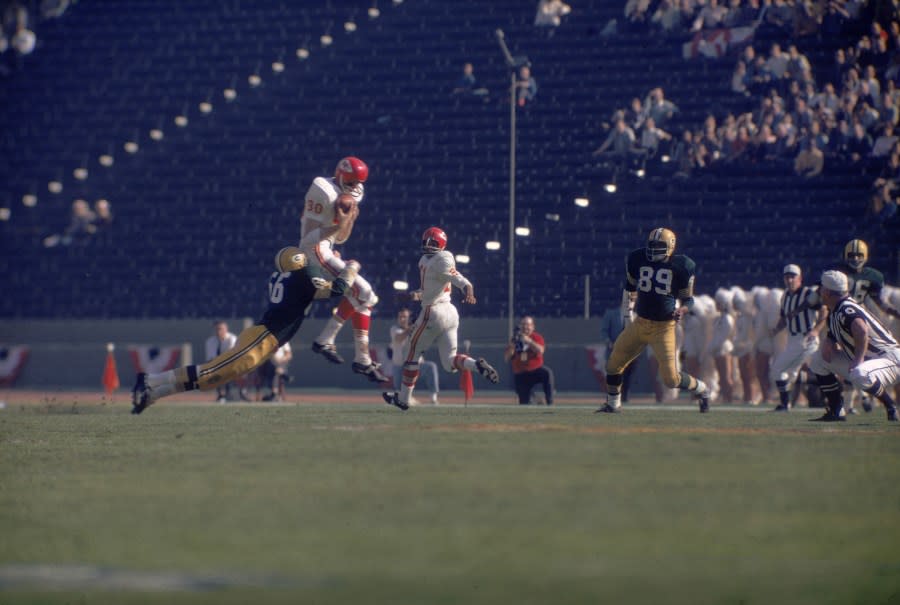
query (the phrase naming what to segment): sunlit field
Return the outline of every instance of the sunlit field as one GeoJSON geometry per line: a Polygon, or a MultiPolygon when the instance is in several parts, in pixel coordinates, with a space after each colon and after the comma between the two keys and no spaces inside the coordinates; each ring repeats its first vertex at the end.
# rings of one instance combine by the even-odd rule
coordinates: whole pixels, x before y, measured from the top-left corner
{"type": "Polygon", "coordinates": [[[900,428],[877,410],[838,425],[807,422],[821,412],[806,409],[780,415],[747,406],[697,413],[694,406],[634,406],[617,415],[594,414],[588,402],[553,406],[445,405],[414,408],[405,413],[377,402],[240,405],[161,404],[133,417],[126,403],[78,403],[59,393],[51,399],[7,405],[0,414],[0,603],[583,603],[884,604],[900,602],[900,428]]]}

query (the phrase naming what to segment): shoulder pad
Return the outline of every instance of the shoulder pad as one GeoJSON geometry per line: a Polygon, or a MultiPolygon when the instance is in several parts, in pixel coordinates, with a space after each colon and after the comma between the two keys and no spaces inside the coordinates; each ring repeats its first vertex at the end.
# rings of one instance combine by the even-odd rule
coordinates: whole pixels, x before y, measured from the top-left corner
{"type": "Polygon", "coordinates": [[[330,179],[323,177],[316,177],[307,192],[305,199],[311,199],[325,203],[331,202],[337,199],[339,192],[337,188],[330,179]]]}
{"type": "Polygon", "coordinates": [[[683,269],[690,274],[693,275],[696,268],[696,263],[689,257],[685,255],[677,254],[672,256],[672,264],[683,269]]]}

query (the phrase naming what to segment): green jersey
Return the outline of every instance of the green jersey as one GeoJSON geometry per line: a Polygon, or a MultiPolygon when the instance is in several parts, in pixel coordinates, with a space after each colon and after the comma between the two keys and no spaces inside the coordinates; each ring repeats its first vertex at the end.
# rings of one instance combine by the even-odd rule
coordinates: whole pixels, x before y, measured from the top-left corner
{"type": "Polygon", "coordinates": [[[631,252],[626,259],[626,280],[625,289],[630,292],[638,292],[635,310],[638,317],[656,321],[672,320],[677,300],[685,304],[692,302],[695,265],[694,261],[685,255],[676,254],[664,261],[652,261],[647,259],[646,248],[642,247],[631,252]]]}
{"type": "Polygon", "coordinates": [[[881,295],[885,282],[883,274],[879,271],[873,268],[865,266],[858,271],[843,263],[836,268],[848,276],[849,286],[849,292],[852,298],[857,302],[862,304],[866,302],[866,299],[871,297],[880,301],[881,295]]]}

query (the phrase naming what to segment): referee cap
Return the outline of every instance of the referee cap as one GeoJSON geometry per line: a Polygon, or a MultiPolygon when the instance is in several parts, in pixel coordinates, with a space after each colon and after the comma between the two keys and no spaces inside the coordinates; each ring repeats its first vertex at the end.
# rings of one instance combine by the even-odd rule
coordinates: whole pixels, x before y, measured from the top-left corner
{"type": "Polygon", "coordinates": [[[795,264],[787,264],[783,270],[783,274],[790,274],[801,275],[801,270],[799,266],[795,264]]]}
{"type": "Polygon", "coordinates": [[[821,279],[822,286],[831,291],[837,293],[846,293],[849,289],[848,277],[843,272],[832,270],[823,272],[821,279]]]}

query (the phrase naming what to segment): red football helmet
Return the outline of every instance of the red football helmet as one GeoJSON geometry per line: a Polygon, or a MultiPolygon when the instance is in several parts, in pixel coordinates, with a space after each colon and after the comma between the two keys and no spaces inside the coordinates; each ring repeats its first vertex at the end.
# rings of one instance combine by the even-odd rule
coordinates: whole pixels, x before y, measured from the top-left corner
{"type": "Polygon", "coordinates": [[[433,254],[444,249],[447,244],[447,236],[445,232],[438,227],[431,227],[424,232],[422,236],[422,249],[425,254],[433,254]]]}
{"type": "Polygon", "coordinates": [[[356,157],[348,156],[340,160],[336,167],[334,177],[339,187],[344,193],[348,193],[357,197],[361,194],[362,190],[360,185],[366,181],[368,177],[368,167],[363,161],[356,157]]]}

